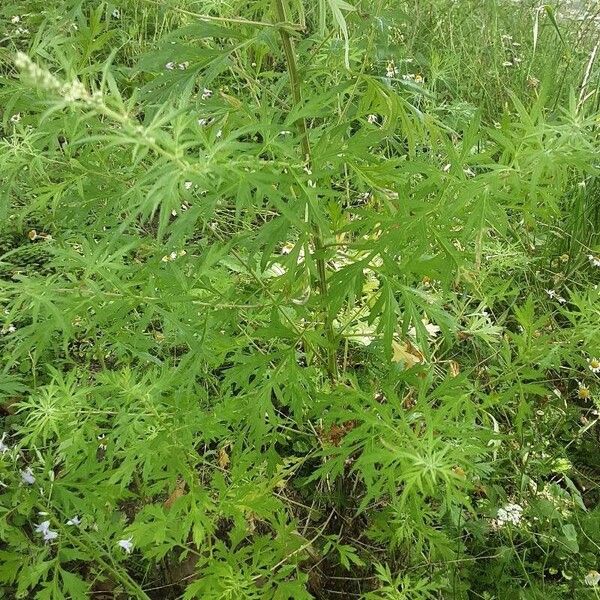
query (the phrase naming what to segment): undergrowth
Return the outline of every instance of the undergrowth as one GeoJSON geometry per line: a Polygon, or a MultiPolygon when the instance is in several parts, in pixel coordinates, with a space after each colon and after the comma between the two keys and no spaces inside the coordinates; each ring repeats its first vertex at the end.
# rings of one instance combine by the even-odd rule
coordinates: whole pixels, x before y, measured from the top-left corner
{"type": "Polygon", "coordinates": [[[0,588],[5,598],[399,599],[580,599],[600,597],[600,412],[600,239],[598,14],[579,3],[548,4],[487,0],[344,0],[164,1],[15,0],[0,6],[0,239],[1,375],[0,588]]]}

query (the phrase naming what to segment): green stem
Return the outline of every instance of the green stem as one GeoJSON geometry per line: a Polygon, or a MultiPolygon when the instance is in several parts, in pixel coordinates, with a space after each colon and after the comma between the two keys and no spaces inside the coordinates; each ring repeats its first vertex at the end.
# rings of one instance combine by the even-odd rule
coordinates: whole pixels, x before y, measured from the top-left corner
{"type": "MultiPolygon", "coordinates": [[[[285,56],[294,107],[302,102],[301,83],[293,42],[289,32],[284,28],[279,29],[285,56]]],[[[313,222],[313,243],[315,250],[319,292],[324,305],[328,294],[328,289],[324,251],[323,235],[317,223],[313,222]]],[[[327,355],[327,369],[329,377],[333,381],[337,379],[336,338],[331,319],[325,306],[323,306],[325,334],[329,345],[327,355]]],[[[308,168],[312,168],[312,160],[308,129],[305,118],[301,116],[296,123],[300,136],[302,154],[308,168]]],[[[274,0],[277,17],[281,22],[286,22],[286,15],[284,0],[274,0]]]]}

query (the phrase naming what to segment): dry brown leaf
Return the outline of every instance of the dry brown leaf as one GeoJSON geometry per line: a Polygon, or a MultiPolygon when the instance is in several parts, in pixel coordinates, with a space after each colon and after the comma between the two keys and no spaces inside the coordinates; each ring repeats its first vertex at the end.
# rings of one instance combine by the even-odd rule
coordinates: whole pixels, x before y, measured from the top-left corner
{"type": "Polygon", "coordinates": [[[226,447],[223,447],[219,449],[218,456],[218,464],[221,469],[226,469],[230,463],[230,458],[228,454],[227,449],[226,447]]]}
{"type": "Polygon", "coordinates": [[[184,495],[185,491],[186,484],[184,480],[178,479],[175,489],[173,491],[165,501],[164,504],[164,508],[170,508],[174,504],[176,500],[184,495]]]}
{"type": "Polygon", "coordinates": [[[459,363],[453,360],[451,360],[449,364],[449,372],[452,378],[457,377],[460,373],[460,367],[459,363]]]}
{"type": "Polygon", "coordinates": [[[423,362],[424,358],[423,354],[412,344],[408,341],[403,341],[399,342],[393,339],[392,344],[392,348],[393,352],[392,361],[397,363],[402,362],[407,370],[412,367],[423,362]]]}

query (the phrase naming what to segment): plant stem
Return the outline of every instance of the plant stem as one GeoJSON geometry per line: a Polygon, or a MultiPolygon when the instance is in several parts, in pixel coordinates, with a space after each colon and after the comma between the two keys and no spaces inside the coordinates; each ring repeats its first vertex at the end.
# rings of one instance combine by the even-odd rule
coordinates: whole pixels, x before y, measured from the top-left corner
{"type": "MultiPolygon", "coordinates": [[[[302,102],[301,87],[301,82],[292,38],[286,29],[281,28],[279,31],[282,41],[287,66],[294,107],[302,102]]],[[[317,223],[313,222],[313,243],[315,250],[319,292],[322,298],[324,305],[328,294],[328,289],[324,251],[323,235],[317,223]]],[[[337,344],[332,322],[325,305],[323,307],[325,332],[329,347],[327,351],[327,371],[331,380],[335,381],[337,377],[337,371],[336,348],[337,344]]],[[[306,165],[310,170],[312,166],[311,150],[306,119],[302,116],[296,123],[300,135],[301,151],[306,165]]],[[[286,22],[286,15],[284,0],[274,0],[277,17],[281,22],[286,22]]]]}

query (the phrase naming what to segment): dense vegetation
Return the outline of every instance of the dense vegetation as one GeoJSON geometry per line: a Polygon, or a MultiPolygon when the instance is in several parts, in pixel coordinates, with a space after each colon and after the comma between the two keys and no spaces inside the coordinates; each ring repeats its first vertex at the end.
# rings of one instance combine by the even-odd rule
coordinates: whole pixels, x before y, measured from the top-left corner
{"type": "Polygon", "coordinates": [[[9,0],[0,4],[0,481],[0,589],[3,598],[266,599],[600,599],[600,177],[599,16],[580,5],[488,0],[179,0],[9,0]]]}

